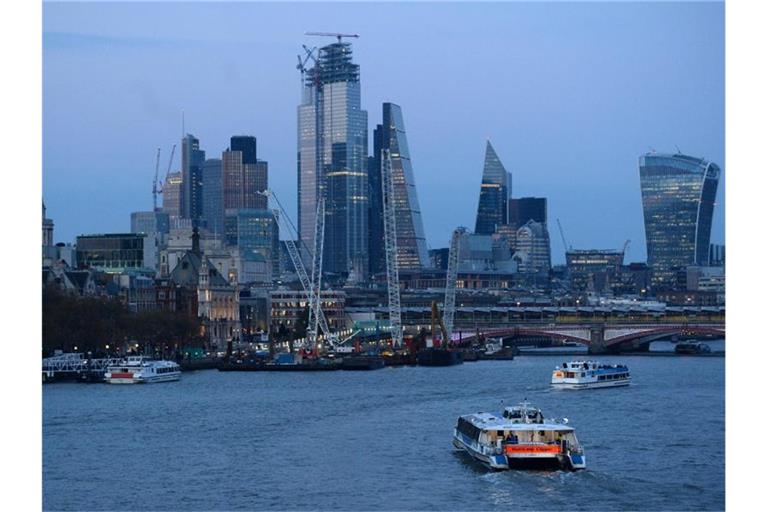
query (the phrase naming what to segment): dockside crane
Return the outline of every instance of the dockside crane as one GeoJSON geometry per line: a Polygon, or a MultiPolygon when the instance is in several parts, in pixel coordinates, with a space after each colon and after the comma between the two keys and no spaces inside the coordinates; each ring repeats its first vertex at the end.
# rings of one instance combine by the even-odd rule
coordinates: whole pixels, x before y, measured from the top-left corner
{"type": "Polygon", "coordinates": [[[392,177],[392,164],[389,150],[382,150],[382,192],[386,266],[387,274],[387,290],[389,315],[393,348],[401,348],[403,339],[400,298],[399,275],[397,257],[397,235],[394,196],[394,185],[392,177]]]}
{"type": "MultiPolygon", "coordinates": [[[[339,345],[338,335],[330,331],[324,312],[320,306],[319,285],[317,295],[315,291],[315,287],[307,272],[299,251],[294,240],[299,239],[297,229],[288,216],[286,211],[272,190],[268,189],[260,193],[272,199],[277,208],[271,209],[275,222],[284,229],[288,236],[285,242],[290,258],[296,271],[303,289],[307,296],[307,300],[311,312],[313,303],[315,307],[314,314],[319,327],[318,336],[320,330],[324,333],[326,341],[334,347],[339,345]]],[[[306,349],[313,350],[308,343],[306,349]]],[[[325,222],[317,218],[316,222],[325,222]]],[[[313,253],[313,263],[316,257],[313,253]]],[[[318,258],[322,257],[318,253],[318,258]]],[[[321,266],[321,259],[319,265],[321,266]]]]}
{"type": "Polygon", "coordinates": [[[452,339],[455,310],[456,284],[458,275],[459,257],[461,241],[468,229],[464,227],[458,227],[453,231],[450,244],[447,270],[443,317],[443,323],[440,324],[443,329],[443,346],[448,347],[452,339]]]}
{"type": "Polygon", "coordinates": [[[324,242],[325,212],[325,203],[324,198],[320,198],[317,205],[313,255],[310,286],[311,286],[311,293],[308,293],[308,300],[312,300],[309,310],[308,325],[309,329],[307,339],[312,354],[316,355],[318,351],[318,331],[320,320],[322,313],[320,296],[321,292],[322,265],[324,242]]]}

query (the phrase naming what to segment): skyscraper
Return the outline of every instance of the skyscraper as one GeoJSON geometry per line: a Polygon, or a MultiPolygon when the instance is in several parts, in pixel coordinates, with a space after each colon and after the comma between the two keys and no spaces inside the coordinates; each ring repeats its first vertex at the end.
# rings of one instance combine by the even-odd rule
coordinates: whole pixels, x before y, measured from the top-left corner
{"type": "Polygon", "coordinates": [[[511,191],[511,174],[507,172],[489,141],[487,141],[481,187],[475,229],[475,234],[493,234],[498,226],[507,223],[507,204],[511,191]]]}
{"type": "Polygon", "coordinates": [[[168,175],[163,186],[163,212],[168,213],[171,218],[176,219],[180,218],[182,215],[182,186],[183,180],[181,172],[175,172],[168,175]]]}
{"type": "Polygon", "coordinates": [[[509,199],[508,210],[508,223],[516,228],[521,227],[530,220],[547,225],[547,202],[546,198],[530,197],[523,197],[525,198],[509,199]]]}
{"type": "Polygon", "coordinates": [[[352,63],[352,48],[350,43],[336,43],[320,48],[315,66],[306,71],[302,101],[298,109],[298,225],[300,240],[310,248],[314,240],[315,217],[318,197],[326,197],[326,213],[324,251],[324,267],[326,271],[340,273],[353,271],[361,279],[368,274],[368,225],[367,112],[361,110],[361,97],[359,65],[352,63]]]}
{"type": "Polygon", "coordinates": [[[182,186],[181,207],[182,217],[196,221],[203,215],[202,178],[202,170],[205,159],[205,151],[199,149],[199,140],[190,134],[186,134],[182,140],[182,186]]]}
{"type": "Polygon", "coordinates": [[[715,199],[720,173],[719,166],[703,159],[679,154],[661,154],[647,153],[639,158],[639,167],[647,249],[648,263],[651,270],[651,287],[658,290],[675,288],[677,272],[689,265],[707,265],[711,227],[715,199]]]}
{"type": "Polygon", "coordinates": [[[224,230],[223,186],[222,167],[222,160],[214,158],[212,159],[206,159],[203,165],[202,180],[203,184],[202,188],[203,192],[203,209],[202,216],[205,222],[206,227],[210,232],[221,235],[224,230]]]}
{"type": "Polygon", "coordinates": [[[374,152],[378,151],[373,158],[374,162],[370,170],[371,194],[371,218],[369,218],[372,266],[374,268],[373,258],[383,258],[383,212],[381,182],[381,150],[389,150],[392,166],[397,242],[397,257],[399,269],[417,269],[430,266],[420,209],[401,108],[394,103],[383,103],[383,124],[374,129],[374,152]]]}
{"type": "Polygon", "coordinates": [[[267,197],[261,194],[268,186],[268,163],[256,158],[256,138],[251,136],[236,136],[231,138],[230,148],[222,153],[223,209],[267,209],[267,197]]]}

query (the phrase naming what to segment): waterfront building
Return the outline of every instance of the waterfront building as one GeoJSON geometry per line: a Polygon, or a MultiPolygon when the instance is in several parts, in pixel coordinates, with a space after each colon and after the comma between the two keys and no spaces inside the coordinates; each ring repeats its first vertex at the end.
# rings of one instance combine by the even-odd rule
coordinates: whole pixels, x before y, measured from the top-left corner
{"type": "Polygon", "coordinates": [[[143,212],[131,212],[131,233],[137,234],[140,233],[146,234],[145,244],[147,249],[147,257],[145,260],[146,267],[155,270],[160,270],[160,252],[166,247],[170,230],[170,217],[168,213],[161,211],[147,211],[143,212]]]}
{"type": "Polygon", "coordinates": [[[484,165],[476,221],[475,230],[476,234],[490,235],[496,232],[497,227],[503,224],[507,224],[508,218],[507,210],[511,189],[511,174],[507,172],[488,139],[486,146],[484,165]]]}
{"type": "Polygon", "coordinates": [[[570,279],[570,289],[574,292],[592,292],[600,294],[612,291],[612,286],[619,280],[625,253],[621,250],[604,250],[592,249],[590,250],[571,250],[566,252],[566,262],[570,279]]]}
{"type": "Polygon", "coordinates": [[[647,249],[648,264],[651,269],[652,287],[656,290],[677,289],[676,275],[678,271],[690,265],[704,265],[708,264],[711,226],[714,204],[720,173],[718,165],[703,159],[680,154],[663,154],[647,153],[639,158],[639,167],[647,249]]]}
{"type": "Polygon", "coordinates": [[[169,215],[171,219],[179,219],[182,215],[182,188],[183,178],[181,172],[173,172],[168,175],[163,186],[163,203],[162,210],[169,215]]]}
{"type": "Polygon", "coordinates": [[[262,194],[268,187],[268,163],[256,158],[256,138],[252,136],[235,136],[230,138],[230,148],[222,153],[222,207],[225,212],[231,209],[267,209],[267,197],[262,194]]]}
{"type": "Polygon", "coordinates": [[[165,283],[161,287],[165,308],[172,300],[177,310],[201,318],[203,325],[203,332],[212,350],[221,351],[225,350],[228,342],[238,340],[240,328],[239,317],[239,293],[235,276],[234,283],[224,277],[201,251],[199,235],[196,228],[192,237],[192,248],[183,255],[165,283]]]}
{"type": "Polygon", "coordinates": [[[516,229],[518,229],[530,220],[547,225],[547,199],[538,197],[524,197],[509,200],[508,213],[508,223],[516,229]]]}
{"type": "Polygon", "coordinates": [[[186,134],[182,140],[182,180],[181,217],[198,221],[202,216],[203,211],[202,178],[203,166],[205,159],[205,151],[199,149],[199,140],[190,134],[186,134]]]}
{"type": "Polygon", "coordinates": [[[686,268],[686,291],[709,291],[716,292],[721,294],[725,294],[725,268],[722,266],[690,266],[686,268]]]}
{"type": "Polygon", "coordinates": [[[363,280],[368,274],[368,205],[367,132],[367,112],[361,109],[360,66],[352,63],[352,44],[339,42],[319,48],[316,64],[306,71],[301,104],[298,108],[298,227],[300,240],[307,247],[313,247],[317,203],[319,197],[325,197],[326,212],[324,250],[324,270],[341,274],[353,272],[363,280]]]}
{"type": "Polygon", "coordinates": [[[240,291],[239,307],[240,307],[241,339],[243,342],[256,343],[260,343],[264,341],[265,335],[268,331],[269,327],[269,294],[268,290],[261,288],[249,287],[240,291]]]}
{"type": "MultiPolygon", "coordinates": [[[[226,210],[225,221],[225,242],[228,247],[237,247],[243,255],[259,254],[268,264],[270,275],[275,278],[280,274],[279,239],[278,227],[271,212],[265,209],[237,209],[233,210],[226,210]]],[[[249,256],[251,261],[258,261],[249,256]]]]}
{"type": "Polygon", "coordinates": [[[223,233],[224,214],[223,201],[223,188],[222,159],[213,158],[211,159],[206,159],[203,165],[202,177],[203,183],[202,187],[203,193],[203,213],[202,215],[206,229],[215,234],[223,233]]]}
{"type": "MultiPolygon", "coordinates": [[[[277,333],[281,331],[280,327],[289,332],[295,328],[298,320],[307,321],[308,304],[306,291],[279,289],[269,292],[270,304],[270,332],[277,333]]],[[[347,321],[345,313],[346,294],[344,291],[322,290],[320,293],[321,305],[330,329],[334,331],[342,330],[347,328],[347,321]]]]}
{"type": "Polygon", "coordinates": [[[515,257],[519,263],[519,271],[523,273],[538,274],[543,274],[548,273],[551,267],[550,242],[548,230],[545,224],[530,220],[517,230],[517,236],[515,257]]]}
{"type": "Polygon", "coordinates": [[[143,233],[118,233],[108,234],[81,235],[77,237],[76,246],[76,258],[79,268],[94,268],[103,270],[109,273],[120,273],[127,269],[143,269],[147,270],[154,260],[154,245],[146,242],[147,235],[143,233]]]}

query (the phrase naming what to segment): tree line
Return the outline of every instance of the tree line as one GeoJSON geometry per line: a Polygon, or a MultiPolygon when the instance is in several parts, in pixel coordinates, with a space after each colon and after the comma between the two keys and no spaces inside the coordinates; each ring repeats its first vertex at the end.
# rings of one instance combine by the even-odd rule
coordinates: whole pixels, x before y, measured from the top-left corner
{"type": "MultiPolygon", "coordinates": [[[[43,354],[49,355],[58,349],[68,352],[91,352],[95,356],[125,350],[128,343],[139,343],[138,352],[148,348],[153,351],[170,352],[186,347],[203,347],[204,341],[200,334],[201,324],[199,318],[192,318],[182,313],[163,311],[148,311],[134,312],[117,299],[109,298],[75,296],[63,292],[54,285],[43,288],[42,312],[43,354]]],[[[136,349],[135,345],[131,345],[130,349],[136,349]]]]}

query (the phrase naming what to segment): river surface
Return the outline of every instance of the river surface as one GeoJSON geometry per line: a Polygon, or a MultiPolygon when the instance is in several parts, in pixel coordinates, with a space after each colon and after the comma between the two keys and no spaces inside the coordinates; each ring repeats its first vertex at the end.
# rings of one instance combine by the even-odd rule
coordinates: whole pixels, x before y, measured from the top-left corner
{"type": "Polygon", "coordinates": [[[512,361],[484,361],[443,368],[406,367],[364,372],[281,373],[224,373],[211,370],[185,373],[179,382],[138,386],[62,383],[43,386],[43,505],[46,510],[665,510],[722,510],[725,506],[724,409],[725,357],[603,356],[599,360],[608,363],[627,363],[634,379],[631,387],[576,391],[550,390],[548,384],[552,369],[564,360],[564,356],[521,356],[512,361]],[[587,470],[578,472],[550,471],[489,472],[452,447],[450,434],[459,414],[499,409],[501,399],[510,406],[526,398],[542,409],[546,417],[568,417],[586,451],[587,470]]]}

